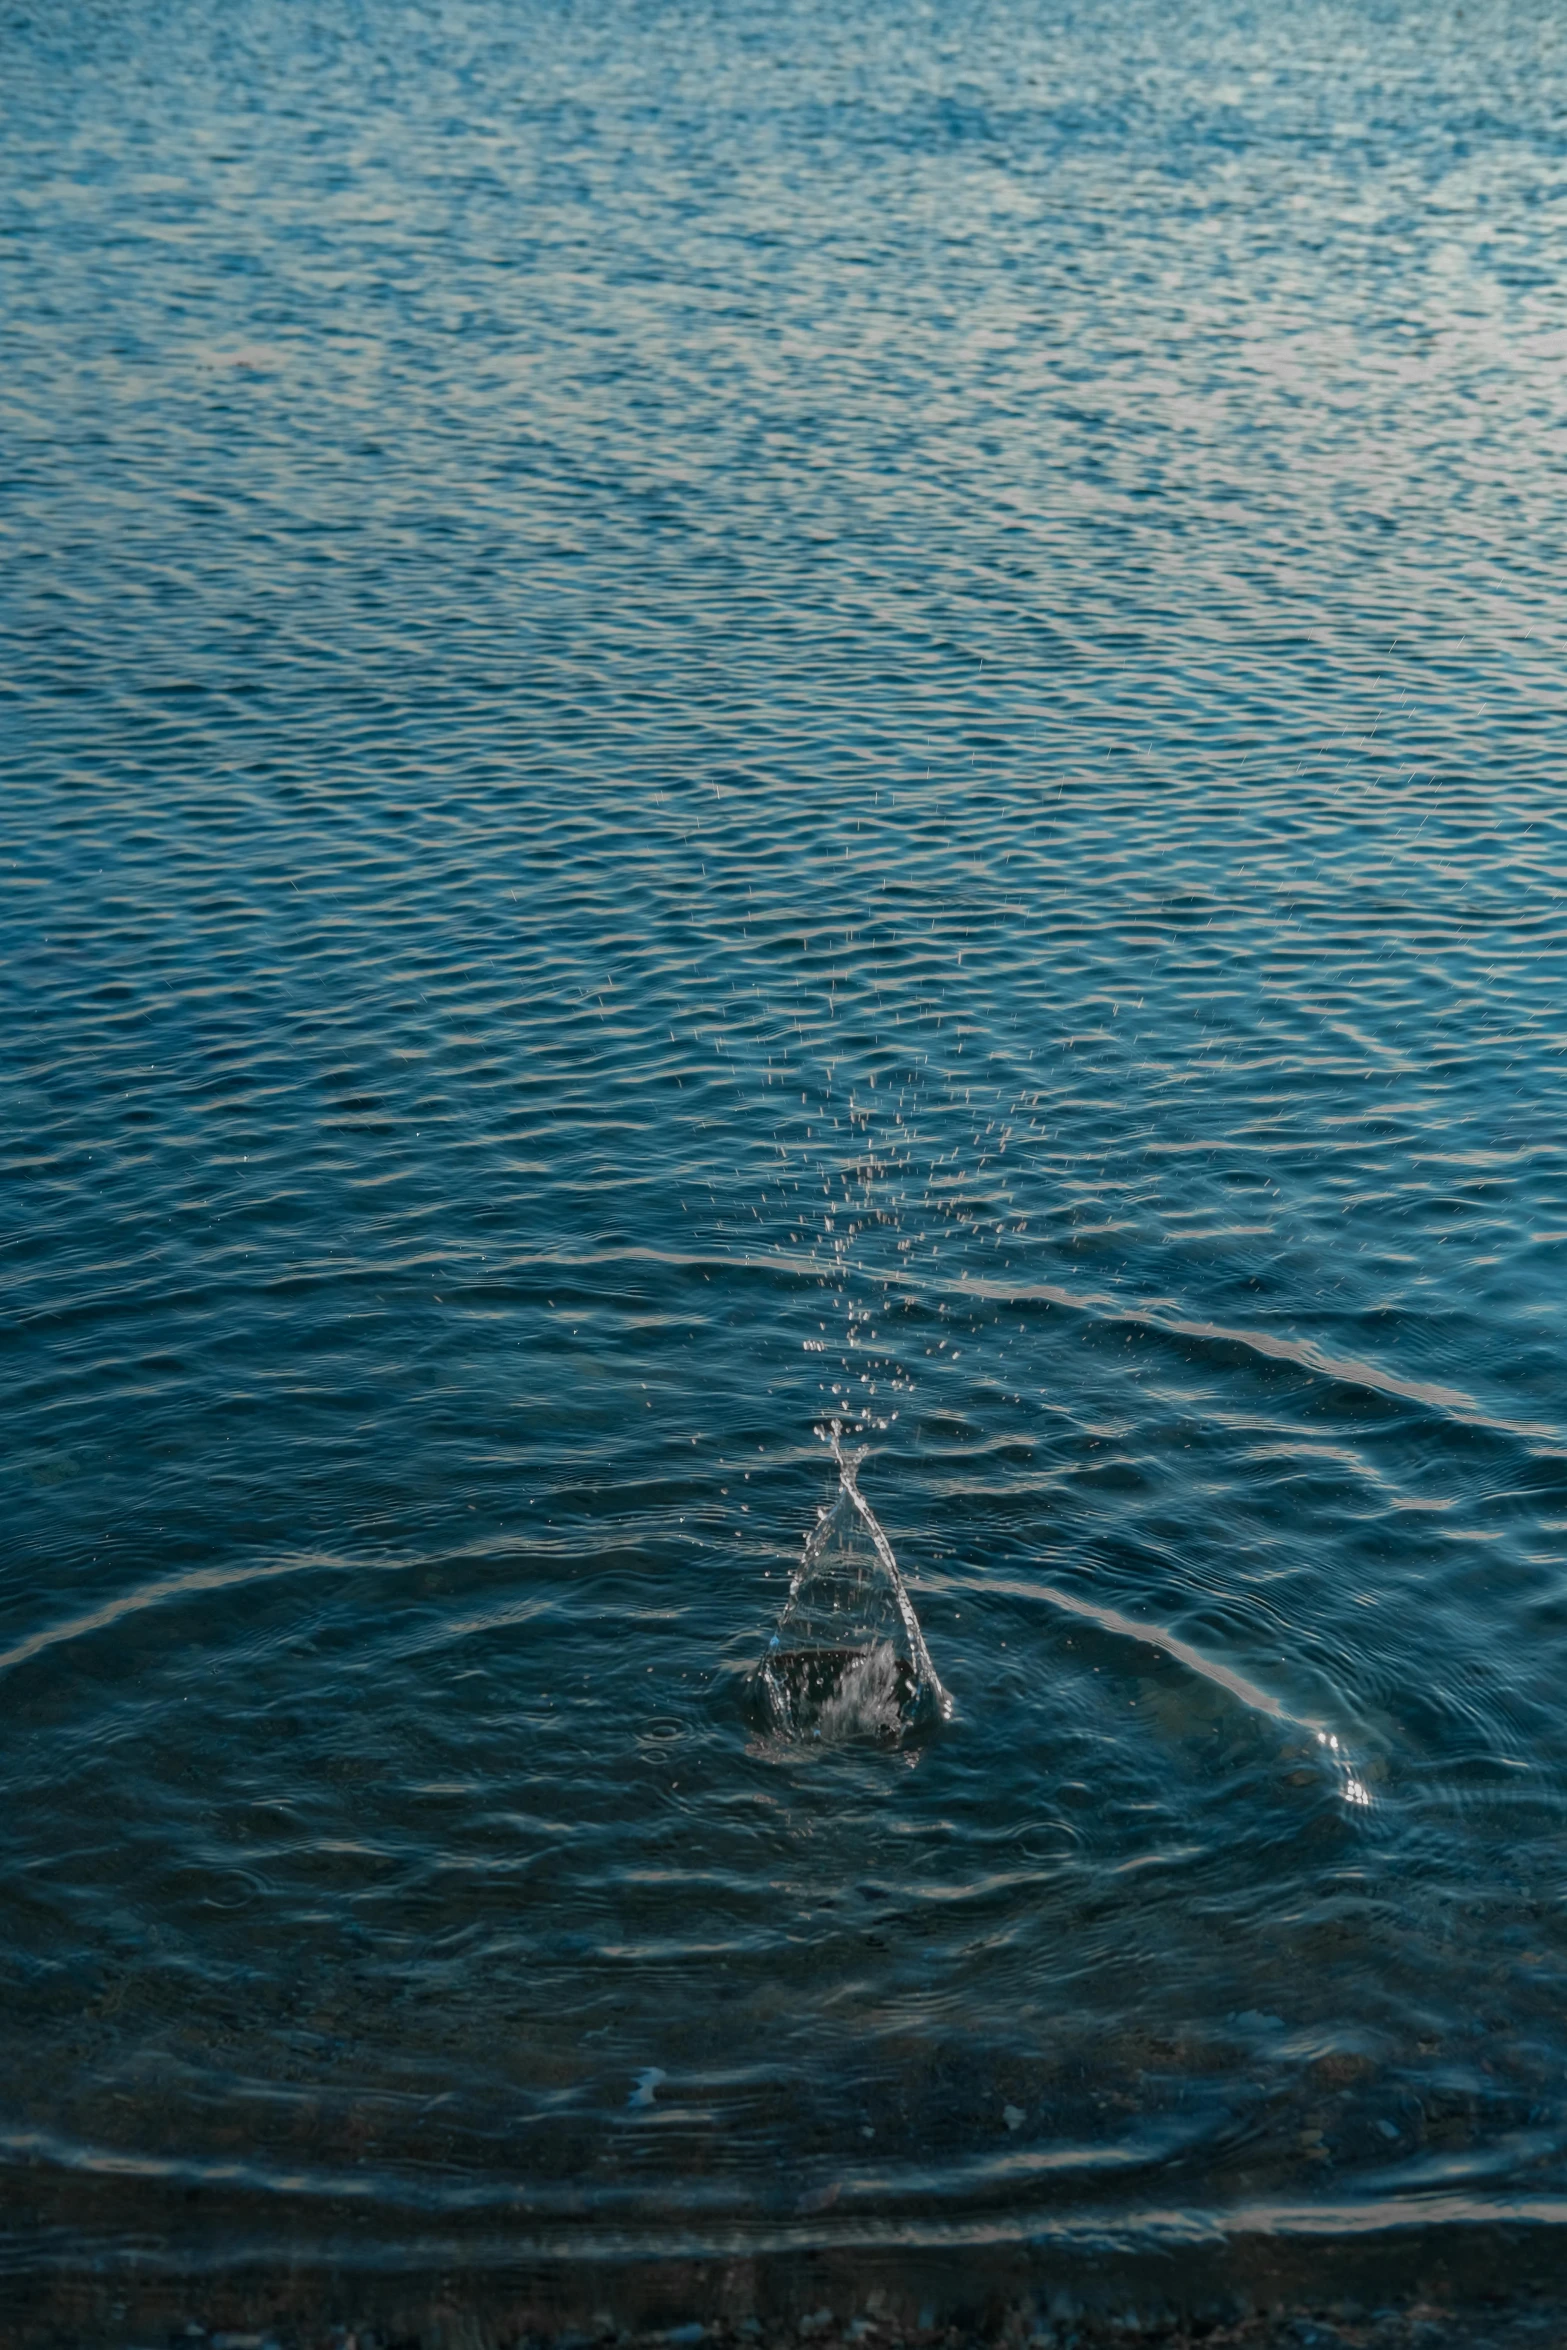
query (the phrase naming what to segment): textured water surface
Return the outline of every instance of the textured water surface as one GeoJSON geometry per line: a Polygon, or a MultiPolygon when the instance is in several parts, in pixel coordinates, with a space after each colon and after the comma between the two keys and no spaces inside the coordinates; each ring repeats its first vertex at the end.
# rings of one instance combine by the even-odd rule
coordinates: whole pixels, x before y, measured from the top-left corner
{"type": "Polygon", "coordinates": [[[0,1572],[0,2133],[11,2245],[83,2257],[160,2193],[255,2245],[351,2209],[363,2257],[429,2230],[584,2245],[1206,2225],[1211,2214],[1558,2211],[1567,2188],[1567,1530],[1562,249],[1567,227],[1567,43],[1547,0],[948,6],[145,0],[68,10],[8,0],[0,10],[0,448],[4,1567],[0,1572]],[[952,1717],[798,1738],[756,1706],[757,1674],[837,1472],[818,1431],[841,1418],[952,1717]]]}

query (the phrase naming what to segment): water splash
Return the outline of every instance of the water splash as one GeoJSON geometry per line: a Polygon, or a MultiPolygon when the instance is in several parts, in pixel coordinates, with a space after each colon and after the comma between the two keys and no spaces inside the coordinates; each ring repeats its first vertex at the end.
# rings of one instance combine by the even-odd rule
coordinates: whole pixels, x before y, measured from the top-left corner
{"type": "Polygon", "coordinates": [[[841,1421],[833,1420],[828,1434],[839,1475],[839,1493],[809,1536],[756,1683],[772,1729],[785,1737],[834,1743],[863,1739],[895,1744],[910,1732],[951,1716],[952,1704],[933,1666],[916,1613],[887,1538],[857,1483],[857,1471],[869,1448],[844,1452],[841,1421]]]}

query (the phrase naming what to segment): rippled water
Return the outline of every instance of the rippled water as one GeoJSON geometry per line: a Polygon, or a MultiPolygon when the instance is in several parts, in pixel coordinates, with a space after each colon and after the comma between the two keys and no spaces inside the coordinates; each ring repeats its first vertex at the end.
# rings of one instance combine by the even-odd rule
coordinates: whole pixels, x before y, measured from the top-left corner
{"type": "Polygon", "coordinates": [[[0,2128],[10,2246],[81,2257],[138,2225],[256,2246],[353,2217],[360,2258],[437,2230],[572,2245],[899,2239],[1399,2211],[1567,2211],[1567,1526],[1562,317],[1567,44],[1541,3],[863,7],[140,0],[68,11],[9,0],[0,15],[5,644],[0,790],[6,1535],[0,1610],[0,2128]],[[836,1413],[870,1446],[858,1482],[896,1555],[953,1716],[916,1739],[792,1739],[756,1719],[754,1679],[837,1471],[816,1432],[836,1413]]]}

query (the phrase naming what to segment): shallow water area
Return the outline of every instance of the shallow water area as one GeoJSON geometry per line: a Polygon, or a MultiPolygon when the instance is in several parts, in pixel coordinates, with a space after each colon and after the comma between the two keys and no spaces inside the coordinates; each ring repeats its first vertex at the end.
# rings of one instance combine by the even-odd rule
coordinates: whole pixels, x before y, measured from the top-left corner
{"type": "Polygon", "coordinates": [[[0,853],[4,1543],[0,1595],[0,2263],[266,2258],[328,2243],[361,2264],[877,2245],[1159,2244],[1567,2217],[1564,922],[1560,227],[1567,48],[1544,2],[1105,9],[519,6],[129,0],[112,11],[0,8],[0,231],[7,271],[0,853]],[[824,1526],[883,1611],[788,1618],[824,1526]],[[835,1421],[888,1560],[814,1431],[835,1421]],[[783,1712],[758,1722],[772,1636],[789,1623],[783,1712]]]}

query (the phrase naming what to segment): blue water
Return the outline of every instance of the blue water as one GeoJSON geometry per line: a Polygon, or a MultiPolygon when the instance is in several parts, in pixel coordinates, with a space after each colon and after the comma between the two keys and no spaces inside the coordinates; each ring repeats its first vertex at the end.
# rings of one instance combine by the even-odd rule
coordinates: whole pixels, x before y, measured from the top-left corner
{"type": "Polygon", "coordinates": [[[915,3],[141,0],[70,10],[0,9],[0,489],[4,1563],[0,1583],[0,2132],[9,2256],[94,2260],[109,2240],[283,2245],[351,2208],[360,2258],[435,2236],[588,2247],[1172,2229],[1567,2210],[1567,1402],[1564,325],[1567,37],[1547,0],[915,3]],[[817,1430],[842,1417],[953,1712],[916,1736],[789,1738],[757,1714],[755,1676],[837,1472],[817,1430]]]}

